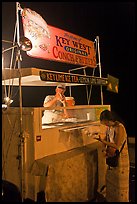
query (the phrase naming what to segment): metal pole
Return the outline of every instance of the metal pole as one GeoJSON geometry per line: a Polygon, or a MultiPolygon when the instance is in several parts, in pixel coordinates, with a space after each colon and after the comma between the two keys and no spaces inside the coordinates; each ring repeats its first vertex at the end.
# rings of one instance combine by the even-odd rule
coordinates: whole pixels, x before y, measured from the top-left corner
{"type": "MultiPolygon", "coordinates": [[[[98,62],[99,67],[100,79],[102,77],[101,68],[100,56],[100,52],[99,41],[99,36],[96,37],[97,43],[97,48],[98,54],[98,58],[99,64],[98,62]]],[[[103,94],[102,85],[100,85],[101,93],[101,105],[103,105],[103,94]]]]}
{"type": "Polygon", "coordinates": [[[71,71],[79,70],[80,69],[87,68],[87,66],[82,66],[84,67],[72,68],[74,69],[69,69],[69,73],[71,71]]]}
{"type": "Polygon", "coordinates": [[[19,47],[20,46],[20,42],[19,27],[19,16],[20,6],[19,2],[16,2],[16,10],[17,26],[17,40],[18,48],[17,53],[18,69],[20,73],[19,78],[19,97],[20,113],[20,133],[19,138],[20,136],[20,142],[19,147],[20,145],[19,152],[20,150],[19,154],[20,164],[20,169],[21,173],[20,171],[21,176],[20,181],[21,188],[22,202],[24,198],[24,191],[25,193],[24,188],[25,184],[24,183],[24,174],[25,176],[24,171],[24,137],[23,133],[22,116],[22,94],[21,77],[21,69],[20,71],[21,65],[21,55],[19,47]]]}
{"type": "MultiPolygon", "coordinates": [[[[69,90],[70,98],[72,95],[72,91],[71,86],[69,86],[69,90]]],[[[70,69],[69,72],[70,74],[70,69]]]]}
{"type": "MultiPolygon", "coordinates": [[[[90,88],[88,99],[88,106],[90,103],[91,97],[92,85],[91,83],[90,88]]],[[[94,76],[95,69],[94,67],[92,76],[94,76]]]]}
{"type": "MultiPolygon", "coordinates": [[[[88,89],[88,85],[86,85],[86,88],[87,100],[89,106],[89,98],[88,89]]],[[[86,71],[84,67],[83,71],[85,76],[86,76],[86,71]]]]}

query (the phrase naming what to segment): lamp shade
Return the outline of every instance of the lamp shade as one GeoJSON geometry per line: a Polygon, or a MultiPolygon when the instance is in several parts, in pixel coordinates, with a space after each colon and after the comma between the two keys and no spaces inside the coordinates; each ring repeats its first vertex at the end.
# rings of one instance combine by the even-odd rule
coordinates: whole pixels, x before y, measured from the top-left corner
{"type": "Polygon", "coordinates": [[[23,36],[23,37],[20,38],[20,49],[24,51],[30,51],[32,49],[32,45],[31,41],[27,38],[23,36]]]}

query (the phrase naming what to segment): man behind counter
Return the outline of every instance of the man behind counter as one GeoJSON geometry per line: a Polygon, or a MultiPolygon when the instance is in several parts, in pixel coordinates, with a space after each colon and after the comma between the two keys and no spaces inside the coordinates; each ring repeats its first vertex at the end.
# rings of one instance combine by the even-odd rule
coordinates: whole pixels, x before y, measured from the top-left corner
{"type": "Polygon", "coordinates": [[[47,97],[45,98],[43,106],[46,107],[54,107],[52,108],[56,107],[60,107],[64,106],[64,108],[67,104],[66,99],[65,101],[65,96],[64,94],[66,90],[66,86],[62,84],[59,84],[56,88],[55,90],[56,94],[54,95],[45,96],[47,97]]]}
{"type": "Polygon", "coordinates": [[[56,122],[61,121],[62,118],[67,118],[68,116],[67,110],[66,109],[58,110],[53,110],[55,109],[54,108],[59,107],[64,107],[68,106],[68,103],[67,102],[64,94],[66,90],[66,86],[64,84],[60,84],[56,87],[55,92],[56,92],[55,95],[50,95],[46,96],[43,104],[44,107],[49,107],[53,108],[52,110],[46,110],[45,109],[44,114],[42,118],[42,124],[47,123],[52,123],[56,122]]]}

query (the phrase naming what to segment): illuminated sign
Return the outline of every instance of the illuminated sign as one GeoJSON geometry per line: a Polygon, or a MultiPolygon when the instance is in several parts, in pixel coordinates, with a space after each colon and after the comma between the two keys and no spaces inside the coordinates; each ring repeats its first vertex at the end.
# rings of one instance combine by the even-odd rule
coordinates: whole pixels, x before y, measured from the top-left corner
{"type": "Polygon", "coordinates": [[[48,25],[47,24],[40,15],[30,9],[26,8],[22,10],[22,20],[23,24],[24,36],[31,40],[33,46],[31,50],[26,52],[28,55],[32,57],[46,59],[44,60],[49,60],[78,65],[84,65],[88,67],[95,68],[96,68],[96,53],[94,45],[94,42],[91,41],[74,34],[71,33],[52,26],[48,25]]]}

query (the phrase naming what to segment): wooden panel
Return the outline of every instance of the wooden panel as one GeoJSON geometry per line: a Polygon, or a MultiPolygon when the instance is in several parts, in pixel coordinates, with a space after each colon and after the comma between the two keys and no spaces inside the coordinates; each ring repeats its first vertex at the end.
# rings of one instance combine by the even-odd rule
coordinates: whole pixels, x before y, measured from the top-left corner
{"type": "MultiPolygon", "coordinates": [[[[59,127],[44,129],[42,129],[41,116],[43,108],[23,108],[23,123],[24,149],[24,179],[23,177],[24,185],[24,196],[36,200],[37,192],[43,189],[47,194],[47,199],[50,201],[85,201],[92,198],[96,183],[98,180],[98,186],[101,187],[105,181],[103,172],[105,172],[105,164],[102,155],[102,145],[91,137],[93,131],[96,131],[96,128],[103,130],[100,126],[92,126],[92,121],[87,121],[86,126],[83,130],[83,124],[74,124],[70,126],[59,127]],[[45,175],[45,171],[48,165],[48,175],[45,179],[46,188],[40,185],[41,181],[45,175]],[[75,128],[74,130],[66,132],[63,131],[68,128],[75,128]],[[98,167],[102,171],[97,171],[98,167]]],[[[2,118],[2,178],[12,182],[20,188],[21,179],[20,172],[20,164],[18,158],[19,154],[18,149],[20,142],[20,113],[19,108],[9,108],[5,111],[3,111],[2,118]]]]}

